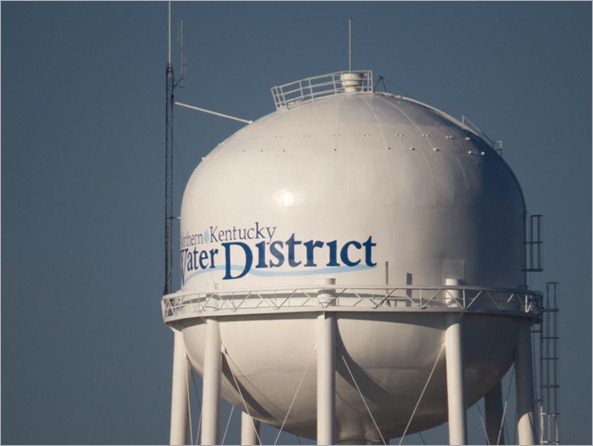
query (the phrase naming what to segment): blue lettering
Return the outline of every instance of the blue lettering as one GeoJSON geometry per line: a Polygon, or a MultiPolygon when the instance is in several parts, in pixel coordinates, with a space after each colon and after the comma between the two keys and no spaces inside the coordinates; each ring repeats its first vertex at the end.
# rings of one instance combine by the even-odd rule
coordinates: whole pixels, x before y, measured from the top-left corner
{"type": "Polygon", "coordinates": [[[208,259],[208,252],[204,250],[200,252],[199,257],[199,264],[200,268],[205,269],[208,267],[207,263],[203,263],[208,259]]]}
{"type": "Polygon", "coordinates": [[[326,266],[340,266],[340,265],[337,261],[337,240],[332,241],[326,243],[329,248],[329,261],[326,266]]]}
{"type": "Polygon", "coordinates": [[[262,227],[260,230],[259,223],[260,222],[256,222],[255,225],[256,225],[255,228],[256,234],[257,232],[256,239],[262,238],[266,238],[265,237],[262,231],[263,229],[262,227]]]}
{"type": "Polygon", "coordinates": [[[270,254],[279,262],[275,263],[273,263],[271,259],[270,262],[270,267],[281,267],[284,262],[284,256],[282,252],[278,250],[276,246],[283,247],[283,242],[279,241],[275,241],[270,244],[270,254]]]}
{"type": "Polygon", "coordinates": [[[343,263],[348,266],[355,266],[359,264],[361,260],[358,260],[354,262],[349,259],[348,252],[348,247],[353,246],[359,249],[363,246],[358,242],[354,241],[350,241],[343,245],[340,253],[340,257],[343,263]]]}
{"type": "Polygon", "coordinates": [[[266,268],[269,266],[266,264],[265,253],[265,246],[266,242],[265,241],[261,241],[255,245],[258,251],[258,262],[255,268],[266,268]]]}
{"type": "Polygon", "coordinates": [[[191,271],[194,269],[193,266],[193,260],[192,262],[193,257],[191,252],[188,252],[186,258],[187,256],[187,271],[191,271]]]}
{"type": "Polygon", "coordinates": [[[305,248],[306,246],[306,251],[307,261],[304,266],[307,267],[313,267],[317,266],[315,262],[314,261],[314,248],[320,248],[324,246],[324,243],[320,241],[315,241],[311,240],[304,243],[305,248]]]}
{"type": "Polygon", "coordinates": [[[244,276],[248,273],[251,268],[253,257],[250,247],[246,244],[242,242],[230,242],[226,243],[221,243],[225,250],[225,275],[222,280],[238,279],[244,276]],[[233,277],[231,273],[231,246],[236,246],[242,249],[245,255],[245,264],[243,269],[239,275],[233,277]]]}
{"type": "Polygon", "coordinates": [[[288,262],[291,267],[295,267],[300,265],[302,262],[300,261],[296,262],[295,259],[295,245],[299,245],[303,243],[300,241],[295,241],[295,236],[294,232],[286,242],[286,244],[288,247],[288,262]]]}
{"type": "Polygon", "coordinates": [[[194,247],[193,254],[193,261],[194,269],[198,269],[198,255],[199,251],[195,248],[194,247]]]}
{"type": "Polygon", "coordinates": [[[224,259],[225,263],[223,280],[232,280],[239,279],[250,273],[252,267],[259,269],[280,268],[287,264],[287,268],[339,267],[341,271],[362,265],[366,268],[377,267],[373,251],[377,244],[370,235],[364,242],[352,240],[343,243],[337,240],[325,241],[311,239],[306,241],[298,240],[294,231],[285,241],[274,240],[277,226],[264,226],[259,222],[255,222],[251,226],[224,228],[212,225],[202,234],[186,232],[181,238],[181,271],[182,281],[193,271],[211,269],[216,269],[216,259],[220,249],[198,250],[197,247],[203,243],[220,243],[224,250],[224,259]],[[327,254],[327,263],[319,262],[319,257],[324,258],[327,254]],[[252,245],[244,242],[249,240],[258,241],[252,245]],[[297,248],[300,244],[304,248],[297,248]]]}
{"type": "Polygon", "coordinates": [[[218,228],[218,226],[212,227],[214,226],[210,226],[210,238],[212,241],[217,243],[221,241],[216,237],[216,232],[218,228]]]}
{"type": "Polygon", "coordinates": [[[366,242],[362,243],[365,248],[365,262],[367,266],[372,267],[376,266],[377,264],[376,262],[372,262],[372,255],[371,250],[373,246],[377,246],[377,244],[376,243],[372,243],[372,236],[369,236],[369,237],[366,242]]]}
{"type": "Polygon", "coordinates": [[[219,250],[217,249],[212,249],[208,252],[210,252],[210,268],[215,268],[214,255],[217,254],[218,254],[219,250]]]}
{"type": "Polygon", "coordinates": [[[268,227],[266,228],[270,242],[273,239],[276,229],[275,225],[273,228],[268,227]]]}

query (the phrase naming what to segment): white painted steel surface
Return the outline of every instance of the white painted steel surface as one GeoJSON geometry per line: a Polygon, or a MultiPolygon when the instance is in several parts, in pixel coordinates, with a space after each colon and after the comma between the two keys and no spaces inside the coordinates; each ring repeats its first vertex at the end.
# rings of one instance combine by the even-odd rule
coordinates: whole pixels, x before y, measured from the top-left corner
{"type": "Polygon", "coordinates": [[[516,353],[515,366],[517,401],[517,433],[519,445],[532,445],[536,443],[535,406],[533,371],[531,336],[531,328],[528,321],[522,321],[519,331],[519,339],[516,353]]]}
{"type": "Polygon", "coordinates": [[[219,443],[218,438],[219,433],[220,413],[221,366],[222,362],[221,343],[219,325],[219,321],[214,318],[210,318],[205,321],[206,331],[204,338],[205,344],[203,362],[204,366],[203,373],[202,406],[202,422],[201,445],[215,445],[219,443]]]}
{"type": "MultiPolygon", "coordinates": [[[[402,434],[441,348],[446,327],[446,316],[441,313],[360,313],[336,313],[336,327],[338,348],[336,366],[336,428],[338,440],[377,438],[376,430],[364,407],[342,359],[347,361],[385,437],[392,438],[402,434]]],[[[303,380],[284,429],[311,438],[316,438],[316,315],[312,313],[268,315],[227,316],[220,323],[222,343],[229,368],[223,368],[222,395],[244,411],[244,398],[250,412],[262,421],[278,426],[282,424],[301,381],[303,380]],[[235,385],[235,377],[241,386],[240,394],[235,385]]],[[[519,318],[472,314],[465,314],[465,367],[468,405],[472,405],[501,378],[511,365],[518,332],[519,318]]],[[[408,432],[412,433],[447,421],[447,403],[445,362],[444,354],[438,362],[437,367],[408,432]]],[[[194,368],[203,374],[205,327],[199,320],[181,321],[190,359],[194,368]]]]}
{"type": "Polygon", "coordinates": [[[248,446],[256,445],[260,444],[259,439],[259,428],[260,426],[258,421],[254,420],[255,419],[243,411],[241,414],[241,445],[248,446]]]}
{"type": "Polygon", "coordinates": [[[519,288],[524,282],[524,207],[520,187],[505,162],[486,144],[456,122],[433,109],[389,94],[340,94],[288,110],[278,110],[235,133],[204,158],[191,177],[185,191],[181,209],[182,263],[183,290],[267,288],[311,284],[318,278],[336,277],[339,284],[376,285],[385,283],[385,261],[389,264],[389,283],[404,285],[409,274],[413,284],[441,286],[445,277],[457,277],[469,284],[491,287],[519,288]]]}
{"type": "MultiPolygon", "coordinates": [[[[447,327],[445,333],[445,346],[448,412],[449,434],[449,444],[454,445],[463,445],[467,444],[467,425],[464,369],[465,365],[464,354],[463,313],[449,313],[447,316],[447,327]]],[[[453,278],[445,278],[445,285],[459,285],[459,279],[453,278]]],[[[448,304],[454,306],[459,296],[459,291],[455,290],[448,304]]]]}
{"type": "Polygon", "coordinates": [[[184,445],[188,443],[187,439],[189,412],[188,395],[189,381],[191,374],[191,366],[187,357],[182,333],[178,330],[174,330],[174,345],[173,364],[172,387],[170,433],[170,445],[184,445]]]}
{"type": "Polygon", "coordinates": [[[335,334],[335,317],[333,313],[329,312],[324,312],[317,317],[317,386],[316,390],[317,396],[317,445],[331,445],[335,443],[335,334]]]}
{"type": "Polygon", "coordinates": [[[447,422],[445,355],[439,356],[446,335],[448,312],[463,312],[466,398],[468,407],[486,394],[503,377],[513,360],[522,318],[535,316],[526,303],[512,301],[516,290],[524,290],[524,204],[521,190],[511,170],[495,151],[468,128],[436,109],[402,97],[361,91],[334,95],[284,107],[250,124],[221,143],[197,166],[185,190],[181,212],[182,292],[164,298],[164,320],[182,330],[191,364],[200,374],[205,370],[205,318],[218,317],[223,359],[221,393],[226,399],[261,420],[303,436],[316,438],[317,317],[325,310],[334,313],[336,335],[335,420],[337,441],[379,440],[375,421],[386,439],[402,435],[433,367],[434,372],[408,430],[408,434],[447,422]],[[466,288],[475,294],[484,289],[505,289],[496,296],[511,296],[501,309],[486,293],[466,304],[466,288]],[[443,285],[447,277],[459,278],[464,299],[454,300],[443,285]],[[335,292],[330,308],[316,295],[320,288],[335,292]],[[427,289],[434,290],[428,306],[417,293],[427,289]],[[369,416],[357,389],[358,385],[373,416],[369,416]],[[341,290],[367,290],[339,295],[341,290]],[[336,285],[323,285],[334,277],[336,285]]]}
{"type": "Polygon", "coordinates": [[[467,444],[467,426],[464,368],[463,333],[463,320],[460,314],[453,313],[447,315],[447,321],[448,325],[446,329],[445,336],[446,370],[449,434],[449,444],[454,445],[463,445],[467,444]]]}

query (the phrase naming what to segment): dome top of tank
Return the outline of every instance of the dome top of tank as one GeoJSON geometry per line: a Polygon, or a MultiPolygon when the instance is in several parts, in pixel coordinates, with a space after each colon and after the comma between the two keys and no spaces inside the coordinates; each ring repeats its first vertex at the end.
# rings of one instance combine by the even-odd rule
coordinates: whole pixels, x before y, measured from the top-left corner
{"type": "MultiPolygon", "coordinates": [[[[289,141],[298,141],[300,147],[304,148],[315,139],[316,150],[322,150],[317,137],[323,136],[326,141],[323,145],[334,150],[347,150],[351,146],[344,136],[360,133],[368,150],[373,147],[384,150],[402,149],[438,152],[443,151],[476,156],[497,155],[491,142],[477,130],[433,107],[406,97],[374,91],[372,71],[340,72],[308,78],[272,88],[276,111],[261,118],[237,132],[219,145],[217,149],[232,142],[241,142],[224,148],[225,155],[237,150],[241,152],[287,150],[289,141]],[[271,137],[274,141],[266,141],[271,137]]],[[[218,150],[214,150],[209,156],[217,154],[218,150]]]]}
{"type": "Polygon", "coordinates": [[[347,155],[380,156],[386,161],[396,162],[403,168],[407,165],[415,170],[420,166],[409,166],[420,161],[430,163],[439,174],[450,169],[466,172],[462,176],[467,176],[469,164],[480,165],[503,176],[508,185],[519,186],[510,168],[496,151],[492,142],[472,124],[460,121],[433,107],[415,100],[385,92],[374,92],[372,71],[340,72],[308,78],[272,88],[276,111],[262,117],[237,132],[218,145],[204,160],[215,158],[244,154],[307,153],[315,157],[347,155]],[[509,182],[508,174],[513,177],[509,182]]]}

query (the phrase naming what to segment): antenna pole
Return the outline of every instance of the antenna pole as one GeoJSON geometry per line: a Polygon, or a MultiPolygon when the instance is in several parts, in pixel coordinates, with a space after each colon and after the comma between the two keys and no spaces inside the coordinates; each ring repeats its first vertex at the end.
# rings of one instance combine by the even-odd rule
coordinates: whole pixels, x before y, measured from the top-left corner
{"type": "Polygon", "coordinates": [[[168,3],[168,64],[171,65],[171,60],[172,62],[171,55],[171,0],[169,0],[168,3]]]}
{"type": "Polygon", "coordinates": [[[186,66],[184,46],[184,33],[183,20],[181,20],[179,30],[180,52],[180,73],[178,83],[179,87],[182,88],[184,87],[185,72],[186,66]]]}
{"type": "Polygon", "coordinates": [[[173,213],[172,208],[173,196],[172,192],[173,186],[173,120],[174,98],[174,74],[171,61],[171,1],[169,0],[168,7],[168,60],[166,68],[166,111],[165,124],[166,128],[165,167],[165,250],[165,273],[164,296],[172,292],[172,237],[173,213]]]}
{"type": "Polygon", "coordinates": [[[349,18],[348,24],[349,34],[349,72],[353,71],[352,70],[352,18],[349,18]]]}

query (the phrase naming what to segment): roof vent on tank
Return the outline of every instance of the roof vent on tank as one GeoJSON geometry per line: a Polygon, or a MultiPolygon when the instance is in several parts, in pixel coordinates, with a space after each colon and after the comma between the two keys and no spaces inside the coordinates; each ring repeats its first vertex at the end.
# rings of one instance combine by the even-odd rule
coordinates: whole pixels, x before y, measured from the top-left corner
{"type": "Polygon", "coordinates": [[[362,91],[363,81],[363,73],[357,72],[346,72],[341,74],[340,79],[345,92],[348,93],[354,93],[362,91]]]}

